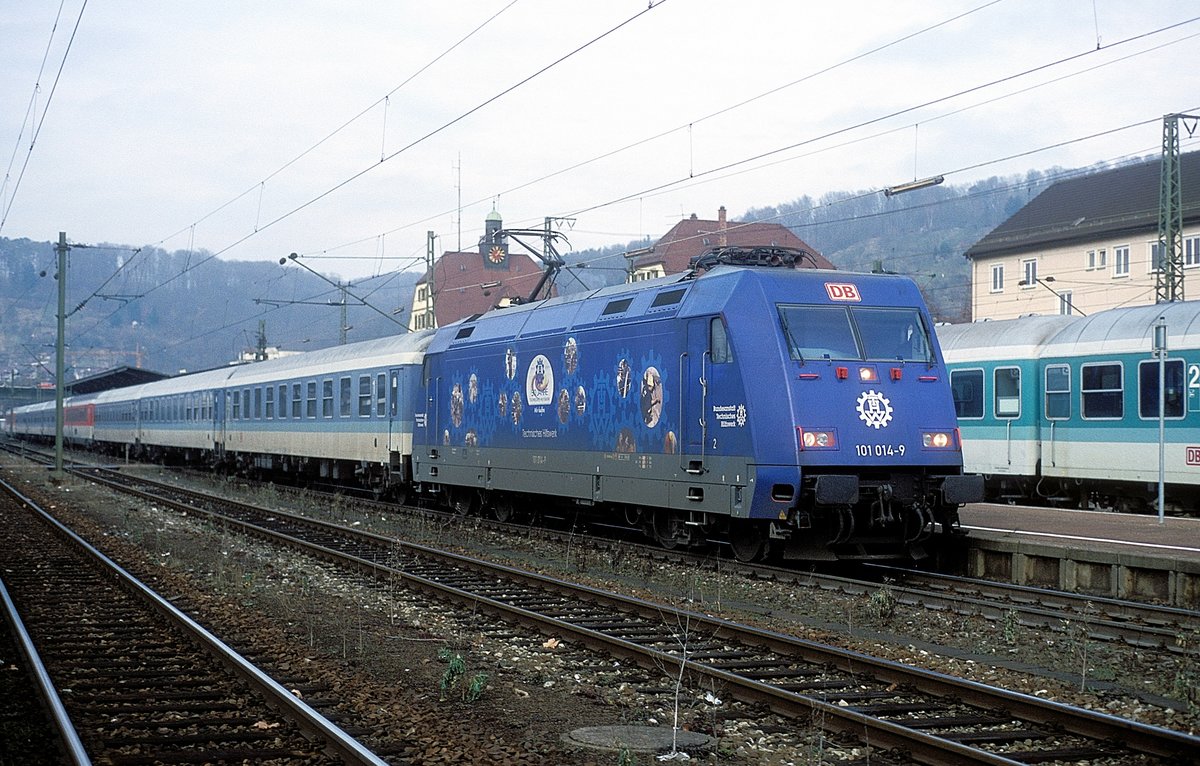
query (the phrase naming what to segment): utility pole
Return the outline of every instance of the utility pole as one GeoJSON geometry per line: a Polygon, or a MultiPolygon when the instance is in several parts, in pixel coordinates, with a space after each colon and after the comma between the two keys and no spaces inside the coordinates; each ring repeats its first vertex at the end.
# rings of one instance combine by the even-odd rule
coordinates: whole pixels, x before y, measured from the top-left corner
{"type": "Polygon", "coordinates": [[[339,345],[346,345],[347,341],[348,325],[348,312],[346,294],[347,285],[339,281],[338,286],[340,293],[340,322],[339,345]]]}
{"type": "Polygon", "coordinates": [[[56,248],[57,258],[57,271],[56,278],[58,283],[57,310],[56,358],[55,441],[55,458],[53,478],[60,481],[64,476],[63,435],[64,423],[65,340],[67,275],[67,261],[68,247],[65,232],[60,232],[56,248]]]}
{"type": "Polygon", "coordinates": [[[430,230],[427,234],[426,268],[427,272],[427,295],[425,305],[425,319],[424,328],[429,329],[435,327],[435,308],[434,304],[435,296],[435,265],[436,237],[434,231],[430,230]]]}
{"type": "Polygon", "coordinates": [[[1190,120],[1189,135],[1193,133],[1200,116],[1175,113],[1164,115],[1160,183],[1159,217],[1156,271],[1156,303],[1184,300],[1182,200],[1179,130],[1180,120],[1190,120]]]}

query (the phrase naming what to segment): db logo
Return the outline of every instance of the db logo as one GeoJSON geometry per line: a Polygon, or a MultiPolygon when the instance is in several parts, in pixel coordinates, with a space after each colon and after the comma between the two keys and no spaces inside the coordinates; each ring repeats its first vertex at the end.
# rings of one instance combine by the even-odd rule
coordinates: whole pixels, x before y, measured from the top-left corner
{"type": "Polygon", "coordinates": [[[1186,446],[1185,463],[1189,466],[1200,466],[1200,446],[1186,446]]]}
{"type": "Polygon", "coordinates": [[[861,301],[861,297],[855,284],[841,283],[826,283],[825,288],[830,299],[836,301],[852,301],[857,302],[861,301]]]}

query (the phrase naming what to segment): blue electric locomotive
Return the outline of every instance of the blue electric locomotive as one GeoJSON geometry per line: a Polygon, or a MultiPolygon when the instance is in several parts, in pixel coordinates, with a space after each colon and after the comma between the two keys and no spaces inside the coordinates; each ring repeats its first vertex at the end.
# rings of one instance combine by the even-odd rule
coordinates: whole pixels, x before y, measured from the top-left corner
{"type": "Polygon", "coordinates": [[[959,504],[982,498],[980,477],[962,475],[961,451],[948,381],[919,292],[908,278],[799,269],[719,265],[699,275],[679,275],[492,312],[440,330],[426,352],[424,367],[425,404],[416,408],[412,462],[414,479],[464,512],[484,506],[507,518],[528,494],[552,495],[635,523],[668,548],[723,539],[742,560],[759,559],[774,543],[790,558],[891,558],[923,555],[921,542],[937,529],[953,530],[959,504]]]}
{"type": "MultiPolygon", "coordinates": [[[[739,559],[754,560],[776,547],[791,559],[919,558],[930,534],[956,530],[958,505],[982,497],[981,478],[965,475],[949,383],[920,294],[908,278],[790,268],[797,254],[769,249],[723,252],[715,266],[694,272],[489,312],[428,333],[388,338],[114,390],[67,404],[87,416],[73,437],[111,450],[220,466],[243,473],[285,474],[306,480],[362,485],[393,496],[415,491],[444,500],[462,513],[485,508],[502,519],[555,498],[606,521],[639,526],[667,547],[726,541],[739,559]]],[[[16,433],[45,438],[48,414],[44,405],[16,410],[16,433]]]]}

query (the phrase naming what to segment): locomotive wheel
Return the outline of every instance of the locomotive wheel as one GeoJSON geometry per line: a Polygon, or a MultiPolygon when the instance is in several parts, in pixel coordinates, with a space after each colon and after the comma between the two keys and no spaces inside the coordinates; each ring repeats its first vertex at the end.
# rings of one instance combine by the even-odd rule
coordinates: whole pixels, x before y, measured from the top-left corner
{"type": "Polygon", "coordinates": [[[654,514],[654,537],[665,549],[673,549],[688,545],[691,540],[691,530],[686,526],[684,516],[673,512],[661,511],[654,514]]]}
{"type": "Polygon", "coordinates": [[[731,523],[728,536],[731,551],[737,561],[744,563],[754,563],[764,559],[769,549],[769,541],[766,525],[752,522],[731,523]]]}
{"type": "Polygon", "coordinates": [[[468,488],[454,488],[449,490],[448,495],[449,504],[454,513],[464,516],[469,515],[478,511],[480,503],[480,499],[478,494],[475,490],[468,488]]]}
{"type": "Polygon", "coordinates": [[[493,517],[498,521],[505,523],[514,521],[517,515],[513,502],[508,496],[501,496],[494,499],[491,509],[493,517]]]}

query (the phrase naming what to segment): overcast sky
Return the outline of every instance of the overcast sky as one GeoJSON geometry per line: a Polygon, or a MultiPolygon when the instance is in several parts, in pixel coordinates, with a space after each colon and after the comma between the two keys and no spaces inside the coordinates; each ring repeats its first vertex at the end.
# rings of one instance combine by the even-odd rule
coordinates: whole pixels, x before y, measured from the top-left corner
{"type": "Polygon", "coordinates": [[[40,1],[0,0],[0,157],[4,170],[0,236],[50,240],[65,230],[72,242],[206,249],[229,259],[275,259],[297,250],[322,272],[356,277],[402,267],[423,256],[427,229],[439,235],[438,251],[473,247],[494,204],[510,227],[540,227],[545,216],[574,217],[568,236],[573,250],[659,236],[683,215],[713,218],[723,204],[735,218],[747,209],[836,190],[872,189],[943,173],[948,184],[1054,166],[1078,166],[1160,151],[1163,114],[1200,110],[1200,7],[1192,0],[998,0],[830,3],[696,0],[487,0],[451,2],[130,2],[95,0],[40,1]]]}

